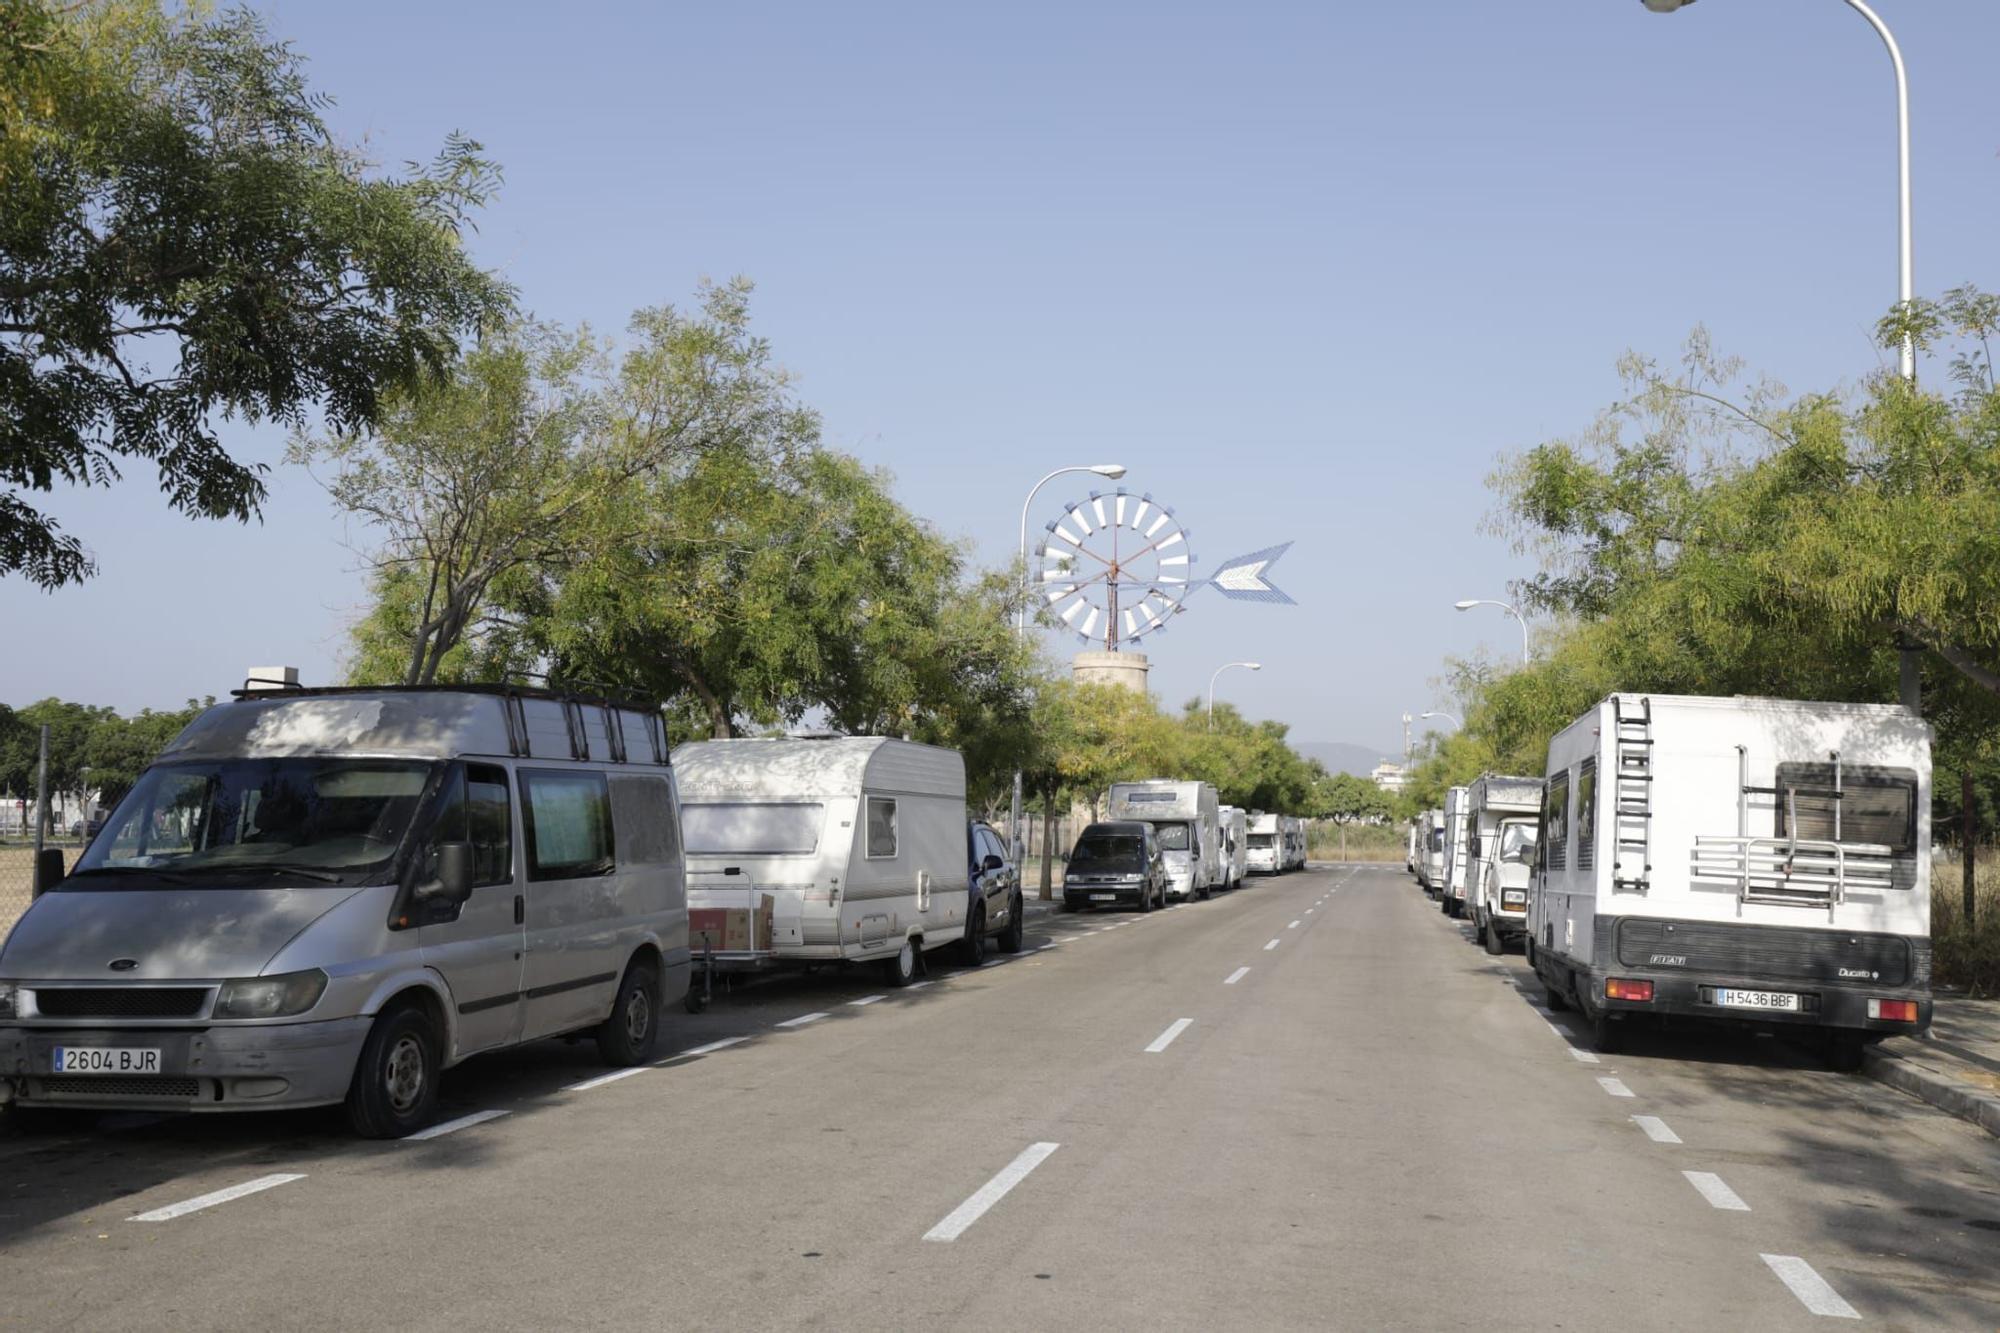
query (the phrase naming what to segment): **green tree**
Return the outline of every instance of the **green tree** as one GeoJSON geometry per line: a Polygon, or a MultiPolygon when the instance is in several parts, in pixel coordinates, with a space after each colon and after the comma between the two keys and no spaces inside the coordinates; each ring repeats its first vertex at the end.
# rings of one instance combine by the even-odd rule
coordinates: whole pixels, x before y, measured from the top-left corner
{"type": "Polygon", "coordinates": [[[89,767],[89,785],[97,791],[99,801],[107,810],[121,800],[136,782],[140,774],[200,711],[214,703],[213,697],[202,701],[189,700],[183,709],[160,711],[145,709],[128,719],[106,711],[96,719],[84,739],[84,761],[89,767]]]}
{"type": "Polygon", "coordinates": [[[58,485],[108,486],[128,459],[153,463],[169,506],[195,517],[250,519],[266,494],[261,468],[228,455],[213,429],[217,416],[295,421],[316,405],[337,431],[364,431],[379,417],[385,392],[442,374],[464,332],[492,319],[510,299],[505,288],[470,262],[460,243],[470,215],[490,193],[497,175],[477,144],[454,135],[432,163],[386,177],[329,135],[297,54],[268,38],[253,14],[164,7],[158,0],[0,0],[0,574],[20,573],[47,589],[80,581],[95,571],[83,544],[23,497],[58,485]]]}
{"type": "Polygon", "coordinates": [[[1391,816],[1391,802],[1387,793],[1370,779],[1343,772],[1327,775],[1315,784],[1307,810],[1313,817],[1331,820],[1340,831],[1340,852],[1343,862],[1347,854],[1347,829],[1350,824],[1384,822],[1391,816]]]}

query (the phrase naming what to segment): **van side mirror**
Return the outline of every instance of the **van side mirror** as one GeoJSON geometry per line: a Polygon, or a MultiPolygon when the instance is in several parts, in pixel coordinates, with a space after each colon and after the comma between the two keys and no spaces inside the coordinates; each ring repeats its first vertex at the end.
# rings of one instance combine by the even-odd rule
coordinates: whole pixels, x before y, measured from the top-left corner
{"type": "Polygon", "coordinates": [[[989,853],[982,862],[982,869],[986,871],[996,871],[1004,868],[1005,863],[1002,857],[989,853]]]}
{"type": "Polygon", "coordinates": [[[425,886],[429,891],[420,893],[429,900],[456,903],[466,902],[471,890],[473,874],[473,848],[468,842],[446,842],[437,846],[437,880],[434,886],[425,886]]]}
{"type": "Polygon", "coordinates": [[[65,866],[63,852],[57,848],[44,848],[38,853],[34,863],[31,897],[38,897],[52,888],[65,877],[65,866]]]}

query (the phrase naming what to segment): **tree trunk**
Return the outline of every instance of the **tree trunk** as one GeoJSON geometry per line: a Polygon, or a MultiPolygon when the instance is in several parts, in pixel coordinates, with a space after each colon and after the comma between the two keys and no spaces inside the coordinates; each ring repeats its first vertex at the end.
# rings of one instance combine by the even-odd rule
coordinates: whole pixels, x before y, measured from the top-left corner
{"type": "Polygon", "coordinates": [[[677,658],[672,661],[673,669],[693,690],[703,705],[709,717],[712,739],[720,740],[734,738],[734,733],[729,710],[709,686],[689,664],[677,658]]]}
{"type": "Polygon", "coordinates": [[[1041,857],[1040,899],[1044,901],[1052,900],[1053,833],[1055,816],[1055,802],[1053,790],[1044,791],[1043,827],[1041,857]]]}
{"type": "Polygon", "coordinates": [[[1968,932],[1974,928],[1976,903],[1976,817],[1974,801],[1974,787],[1971,766],[1968,761],[1961,773],[1962,808],[1961,821],[1962,867],[1962,890],[1965,925],[1968,932]]]}
{"type": "Polygon", "coordinates": [[[1346,822],[1342,821],[1338,823],[1340,833],[1340,859],[1344,864],[1347,860],[1346,822]]]}

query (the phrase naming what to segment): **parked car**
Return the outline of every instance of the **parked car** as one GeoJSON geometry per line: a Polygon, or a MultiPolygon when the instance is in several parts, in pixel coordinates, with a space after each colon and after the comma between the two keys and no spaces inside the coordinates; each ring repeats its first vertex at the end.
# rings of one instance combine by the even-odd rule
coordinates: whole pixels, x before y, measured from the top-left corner
{"type": "Polygon", "coordinates": [[[966,964],[977,965],[983,960],[988,938],[992,936],[1003,953],[1019,953],[1024,943],[1024,906],[1018,867],[1007,854],[1005,841],[989,824],[977,820],[969,822],[967,836],[969,890],[966,932],[961,942],[961,954],[966,964]]]}
{"type": "Polygon", "coordinates": [[[70,837],[79,839],[94,838],[105,824],[106,816],[104,812],[100,811],[89,816],[88,820],[79,819],[72,822],[69,831],[70,837]]]}
{"type": "Polygon", "coordinates": [[[1172,876],[1153,824],[1131,820],[1094,823],[1085,829],[1072,850],[1064,875],[1064,909],[1072,912],[1092,907],[1130,905],[1143,912],[1165,906],[1172,876]]]}

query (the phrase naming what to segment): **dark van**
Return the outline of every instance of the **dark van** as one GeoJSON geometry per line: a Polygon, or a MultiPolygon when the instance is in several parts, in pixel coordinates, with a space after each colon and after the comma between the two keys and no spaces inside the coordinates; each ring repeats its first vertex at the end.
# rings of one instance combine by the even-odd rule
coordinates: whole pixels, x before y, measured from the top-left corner
{"type": "Polygon", "coordinates": [[[1143,912],[1166,905],[1168,871],[1152,824],[1139,821],[1116,821],[1090,824],[1079,837],[1069,857],[1064,878],[1064,907],[1067,912],[1102,906],[1135,906],[1143,912]]]}

